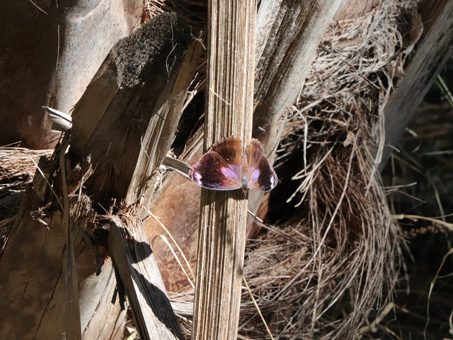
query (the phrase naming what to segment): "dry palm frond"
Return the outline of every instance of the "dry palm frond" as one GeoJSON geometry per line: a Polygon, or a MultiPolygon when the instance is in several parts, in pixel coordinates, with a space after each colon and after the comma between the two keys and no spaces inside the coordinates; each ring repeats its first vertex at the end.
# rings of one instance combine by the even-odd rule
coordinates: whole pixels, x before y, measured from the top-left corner
{"type": "Polygon", "coordinates": [[[36,166],[41,156],[51,155],[54,150],[31,150],[26,148],[16,147],[5,147],[0,147],[0,193],[6,194],[6,191],[11,194],[11,190],[25,190],[26,185],[30,183],[36,170],[36,166]]]}
{"type": "Polygon", "coordinates": [[[0,257],[3,252],[5,246],[7,242],[12,225],[14,221],[14,216],[19,206],[19,203],[26,188],[32,181],[36,170],[36,166],[41,156],[50,156],[54,150],[33,150],[17,147],[4,146],[0,148],[0,257]]]}
{"type": "Polygon", "coordinates": [[[165,11],[174,12],[182,16],[187,22],[189,24],[196,27],[202,27],[206,26],[207,10],[207,1],[176,0],[145,0],[145,8],[147,15],[151,18],[156,15],[165,11]]]}
{"type": "MultiPolygon", "coordinates": [[[[253,243],[248,253],[244,272],[264,315],[277,338],[349,339],[360,336],[357,331],[388,296],[396,280],[396,260],[397,229],[390,214],[377,171],[384,140],[382,110],[395,83],[402,72],[410,42],[404,41],[400,31],[400,25],[418,21],[414,9],[417,1],[387,1],[366,16],[354,21],[341,22],[331,27],[320,47],[298,102],[294,108],[277,166],[281,172],[289,171],[293,179],[282,184],[292,189],[287,202],[294,206],[282,228],[285,234],[269,231],[253,243]]],[[[264,327],[256,327],[260,322],[252,306],[242,309],[242,333],[253,339],[266,338],[264,327]]]]}
{"type": "MultiPolygon", "coordinates": [[[[377,170],[383,146],[383,109],[395,84],[403,74],[403,67],[417,38],[409,40],[400,33],[414,31],[409,25],[420,25],[416,9],[417,1],[388,0],[362,18],[336,23],[326,34],[297,103],[293,108],[276,165],[281,182],[270,196],[270,218],[280,222],[280,226],[268,228],[247,247],[244,274],[261,311],[274,337],[281,339],[307,338],[326,339],[349,339],[362,337],[359,327],[375,317],[392,290],[397,277],[397,255],[398,230],[391,216],[377,170]],[[287,197],[287,204],[281,204],[282,197],[287,197]]],[[[239,339],[268,339],[269,335],[248,293],[244,289],[239,339]]],[[[193,296],[189,293],[173,297],[179,306],[185,306],[180,312],[186,334],[190,334],[190,302],[193,296]]]]}
{"type": "MultiPolygon", "coordinates": [[[[376,169],[382,148],[382,110],[395,83],[402,74],[403,65],[410,52],[413,41],[408,41],[400,34],[402,25],[416,21],[415,1],[388,0],[366,16],[353,21],[341,22],[331,27],[320,47],[298,102],[288,125],[277,165],[282,182],[273,192],[270,201],[270,215],[276,220],[285,220],[277,227],[269,228],[248,246],[244,274],[261,311],[274,337],[281,339],[307,338],[326,339],[350,339],[360,336],[358,330],[386,298],[396,279],[396,259],[397,229],[391,218],[376,169]],[[278,215],[282,198],[287,198],[285,209],[287,216],[278,215]]],[[[268,339],[268,334],[248,292],[244,291],[239,338],[268,339]]],[[[170,295],[180,317],[183,330],[189,335],[193,295],[189,294],[170,295]]],[[[154,1],[148,0],[148,4],[151,18],[165,7],[177,4],[198,5],[184,0],[154,1]]]]}

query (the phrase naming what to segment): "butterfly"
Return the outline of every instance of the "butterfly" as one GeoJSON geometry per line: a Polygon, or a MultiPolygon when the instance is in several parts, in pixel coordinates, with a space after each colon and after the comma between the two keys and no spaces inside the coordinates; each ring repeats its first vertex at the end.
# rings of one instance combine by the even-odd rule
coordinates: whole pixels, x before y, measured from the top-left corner
{"type": "Polygon", "coordinates": [[[261,143],[256,139],[252,139],[250,143],[243,154],[242,141],[239,137],[232,136],[223,139],[214,144],[209,151],[202,156],[198,162],[194,165],[189,173],[190,179],[197,184],[206,189],[222,191],[241,189],[245,190],[248,189],[265,192],[272,190],[277,184],[277,176],[266,157],[261,143]]]}

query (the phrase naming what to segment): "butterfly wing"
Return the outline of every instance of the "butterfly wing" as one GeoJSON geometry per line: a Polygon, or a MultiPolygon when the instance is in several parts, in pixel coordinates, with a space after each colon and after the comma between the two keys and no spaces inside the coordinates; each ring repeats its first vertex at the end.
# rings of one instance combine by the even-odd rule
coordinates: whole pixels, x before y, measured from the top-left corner
{"type": "Polygon", "coordinates": [[[212,146],[211,150],[202,156],[198,163],[193,166],[189,175],[192,180],[199,185],[205,188],[213,190],[234,190],[242,187],[241,174],[241,152],[242,144],[240,138],[236,137],[228,137],[216,143],[212,146]]]}
{"type": "Polygon", "coordinates": [[[276,174],[266,157],[262,146],[260,142],[256,139],[252,139],[246,150],[247,162],[247,169],[248,187],[253,190],[266,192],[272,190],[277,184],[278,179],[276,174]]]}
{"type": "Polygon", "coordinates": [[[240,173],[241,162],[242,148],[242,143],[241,138],[233,136],[229,136],[231,137],[224,138],[215,144],[211,147],[211,151],[217,152],[229,165],[238,170],[238,173],[240,173]]]}

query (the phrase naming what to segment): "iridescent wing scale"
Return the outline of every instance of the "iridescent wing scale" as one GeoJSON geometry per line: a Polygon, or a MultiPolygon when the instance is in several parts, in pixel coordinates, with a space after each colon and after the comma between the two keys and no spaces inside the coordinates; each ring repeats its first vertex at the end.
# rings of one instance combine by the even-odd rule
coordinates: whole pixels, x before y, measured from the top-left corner
{"type": "Polygon", "coordinates": [[[257,139],[252,139],[243,156],[242,151],[242,143],[240,138],[232,136],[223,139],[213,145],[210,151],[203,155],[197,164],[194,165],[189,175],[194,182],[203,187],[212,190],[235,190],[240,188],[266,192],[271,190],[277,185],[277,175],[270,165],[265,155],[261,144],[257,139]]]}
{"type": "Polygon", "coordinates": [[[262,146],[260,142],[256,139],[252,139],[250,143],[246,149],[245,153],[247,157],[247,168],[248,188],[253,190],[266,192],[272,190],[277,184],[278,179],[276,174],[266,157],[262,146]]]}
{"type": "Polygon", "coordinates": [[[212,190],[233,190],[242,188],[241,169],[242,142],[240,138],[236,137],[227,137],[214,144],[209,152],[205,153],[198,162],[193,166],[189,176],[194,182],[203,187],[212,190]]]}

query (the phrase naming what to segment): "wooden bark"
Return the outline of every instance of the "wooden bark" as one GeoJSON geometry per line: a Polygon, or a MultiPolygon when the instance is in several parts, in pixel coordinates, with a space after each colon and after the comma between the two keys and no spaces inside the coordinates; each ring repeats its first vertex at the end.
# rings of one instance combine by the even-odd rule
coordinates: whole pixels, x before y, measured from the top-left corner
{"type": "MultiPolygon", "coordinates": [[[[253,136],[261,141],[265,151],[272,163],[276,155],[276,150],[286,122],[284,115],[296,101],[299,94],[302,89],[311,64],[315,57],[318,46],[342,0],[326,1],[284,1],[264,0],[261,4],[258,20],[257,32],[261,32],[258,38],[256,62],[255,97],[255,109],[253,117],[253,136]]],[[[249,199],[249,210],[256,212],[263,197],[261,193],[251,192],[249,199]]]]}
{"type": "MultiPolygon", "coordinates": [[[[66,284],[65,280],[66,234],[63,209],[58,200],[53,200],[54,193],[50,190],[48,184],[54,181],[53,175],[59,167],[58,157],[54,157],[50,162],[40,162],[40,167],[45,179],[38,171],[33,182],[34,191],[30,189],[24,202],[22,210],[17,218],[0,263],[0,297],[3,302],[0,306],[1,319],[0,338],[31,339],[52,339],[57,334],[65,333],[66,315],[66,284]]],[[[82,232],[79,225],[73,223],[72,227],[73,239],[79,241],[75,243],[75,252],[78,256],[77,276],[81,279],[85,278],[95,271],[91,250],[85,243],[81,242],[82,232]]],[[[55,156],[59,154],[60,150],[56,150],[55,156]]]]}
{"type": "MultiPolygon", "coordinates": [[[[1,297],[5,303],[0,305],[2,317],[0,331],[0,338],[37,339],[51,339],[65,333],[68,322],[64,313],[67,297],[64,271],[66,242],[63,211],[67,211],[61,183],[67,180],[70,206],[72,231],[79,282],[90,276],[91,284],[83,285],[81,300],[88,301],[87,296],[99,302],[94,310],[91,303],[81,308],[83,335],[86,339],[103,338],[107,333],[114,338],[122,335],[119,329],[123,324],[125,315],[117,304],[113,310],[106,294],[113,291],[114,281],[109,270],[103,277],[105,285],[99,283],[96,290],[86,289],[93,286],[94,256],[91,247],[82,240],[87,225],[97,223],[96,212],[106,213],[103,207],[110,209],[111,201],[124,202],[129,197],[135,208],[126,208],[139,214],[141,209],[146,209],[146,201],[141,204],[140,197],[147,194],[148,185],[141,179],[156,169],[167,152],[174,137],[186,92],[198,64],[201,48],[196,42],[192,31],[173,15],[162,15],[146,25],[144,29],[119,43],[106,60],[75,109],[71,152],[64,157],[65,168],[60,168],[57,155],[49,162],[41,162],[40,167],[45,179],[37,172],[33,188],[29,193],[0,262],[1,297]],[[84,176],[89,176],[90,170],[95,181],[80,180],[84,176]],[[153,158],[145,162],[141,161],[152,153],[153,158]],[[88,124],[81,119],[84,113],[88,124]],[[140,181],[133,181],[134,175],[140,181]],[[116,184],[111,187],[109,181],[116,184]],[[84,187],[90,188],[86,193],[84,187]]],[[[173,320],[173,327],[158,329],[162,338],[178,339],[176,320],[171,309],[168,314],[173,320]]],[[[150,305],[133,304],[134,314],[139,310],[150,317],[157,317],[150,305]]],[[[155,281],[148,280],[147,273],[141,273],[143,279],[136,286],[137,291],[149,289],[144,283],[155,281]]],[[[109,250],[118,258],[117,254],[127,251],[137,258],[133,248],[124,250],[115,247],[109,250]]],[[[152,292],[161,296],[166,294],[160,288],[152,292]]],[[[149,338],[149,334],[141,334],[142,339],[149,338]]],[[[132,274],[121,272],[122,277],[132,274]]],[[[137,321],[141,330],[146,328],[137,321]]],[[[111,210],[119,209],[117,204],[111,210]]],[[[127,236],[134,240],[134,235],[127,236]]]]}
{"type": "MultiPolygon", "coordinates": [[[[192,335],[193,339],[237,339],[244,255],[245,250],[247,205],[246,195],[241,191],[219,192],[202,189],[198,248],[197,277],[194,306],[193,330],[192,335]]],[[[204,135],[205,150],[223,137],[234,135],[242,138],[243,146],[250,141],[253,106],[254,59],[255,35],[255,1],[231,0],[222,1],[210,0],[208,12],[208,50],[206,96],[206,113],[204,135]]]]}
{"type": "MultiPolygon", "coordinates": [[[[154,189],[150,176],[160,164],[167,153],[173,141],[187,91],[200,60],[201,46],[195,41],[191,30],[173,15],[162,15],[155,18],[140,31],[120,43],[101,68],[74,111],[74,135],[72,152],[79,157],[89,157],[97,169],[88,182],[93,201],[102,204],[108,204],[108,199],[124,200],[126,206],[137,205],[137,216],[144,216],[154,189]],[[117,138],[111,139],[109,133],[113,133],[117,138]],[[99,106],[99,97],[103,102],[99,106]]],[[[148,241],[142,237],[141,224],[135,225],[135,229],[117,229],[121,224],[119,220],[113,226],[112,234],[109,238],[109,248],[120,276],[124,282],[141,338],[146,339],[156,338],[157,334],[164,339],[182,338],[174,315],[168,303],[158,306],[150,301],[166,301],[165,289],[154,259],[148,251],[144,272],[138,271],[130,261],[144,256],[134,244],[139,243],[151,250],[148,241]],[[132,246],[127,240],[133,240],[132,246]]]]}
{"type": "Polygon", "coordinates": [[[94,195],[94,201],[109,206],[111,198],[125,198],[128,204],[134,203],[143,194],[150,183],[149,176],[160,165],[171,145],[177,126],[186,92],[198,62],[201,49],[187,27],[177,26],[174,15],[171,29],[164,25],[167,15],[162,15],[153,19],[149,24],[153,26],[141,37],[137,35],[120,43],[119,49],[110,55],[74,109],[73,117],[73,135],[71,150],[76,155],[90,157],[92,163],[100,166],[87,183],[88,193],[94,195]],[[181,56],[189,44],[192,44],[183,65],[181,56]],[[167,35],[178,34],[178,44],[167,35]],[[116,137],[111,139],[110,133],[116,137]],[[165,55],[162,51],[169,51],[165,55]],[[132,181],[134,186],[128,185],[132,181]]]}
{"type": "Polygon", "coordinates": [[[308,1],[279,1],[267,0],[262,2],[263,9],[259,11],[257,32],[263,28],[270,27],[260,43],[262,52],[257,57],[255,89],[255,107],[253,127],[253,136],[261,141],[267,153],[270,154],[275,148],[284,125],[283,115],[295,102],[302,87],[312,61],[315,56],[318,45],[342,0],[329,1],[325,0],[319,1],[312,0],[308,1]]]}
{"type": "Polygon", "coordinates": [[[135,0],[131,1],[116,0],[89,2],[78,0],[67,0],[58,4],[56,11],[58,17],[59,33],[62,38],[58,51],[58,58],[56,66],[57,71],[53,76],[48,105],[61,111],[69,113],[85,91],[86,87],[113,46],[120,39],[127,36],[140,25],[140,18],[143,12],[143,2],[135,0]]]}
{"type": "MultiPolygon", "coordinates": [[[[84,111],[85,116],[84,120],[80,119],[84,126],[81,130],[91,131],[90,134],[83,135],[77,142],[77,136],[75,136],[75,144],[80,143],[80,153],[73,149],[72,153],[73,157],[82,158],[89,152],[90,148],[94,150],[95,160],[102,164],[106,164],[104,169],[100,169],[100,173],[93,176],[89,185],[85,184],[86,187],[91,187],[90,194],[94,195],[97,203],[106,203],[108,208],[112,196],[117,198],[128,197],[128,203],[133,202],[141,193],[145,192],[146,202],[153,192],[145,180],[161,159],[161,155],[167,152],[171,138],[162,138],[157,135],[153,135],[152,130],[163,131],[167,128],[166,133],[161,133],[162,137],[173,136],[174,132],[176,117],[169,118],[172,123],[167,125],[164,120],[154,116],[155,121],[151,124],[146,125],[146,129],[150,128],[149,132],[143,132],[145,128],[139,124],[143,116],[138,117],[133,114],[121,115],[115,116],[117,113],[112,113],[116,120],[109,122],[110,116],[105,112],[109,106],[114,106],[118,103],[113,99],[116,93],[123,90],[118,85],[118,79],[110,77],[115,70],[106,66],[102,72],[98,74],[97,79],[98,83],[92,83],[88,91],[94,91],[85,97],[87,108],[79,106],[75,110],[84,111]],[[125,140],[119,141],[126,134],[138,131],[143,135],[148,135],[147,139],[150,144],[144,143],[142,138],[138,143],[136,140],[133,148],[120,147],[119,151],[116,149],[114,144],[110,144],[111,140],[102,142],[102,138],[97,139],[92,135],[97,133],[91,130],[91,124],[98,126],[94,130],[100,131],[107,130],[103,132],[99,132],[100,135],[109,133],[112,135],[113,143],[123,144],[127,144],[125,140]],[[114,157],[119,157],[118,162],[133,163],[132,158],[141,159],[138,165],[129,164],[126,166],[115,164],[109,158],[111,149],[114,157]],[[117,183],[127,182],[127,178],[131,178],[139,185],[127,186],[120,185],[117,183]],[[136,126],[123,127],[117,125],[133,124],[128,119],[138,121],[136,126]],[[95,178],[101,179],[99,183],[101,187],[96,187],[96,182],[95,178]],[[114,182],[115,188],[112,189],[106,186],[114,182]],[[148,169],[145,162],[151,162],[148,169]],[[155,156],[153,149],[158,152],[158,156],[155,156]],[[155,140],[162,144],[154,145],[155,140]],[[126,119],[120,119],[117,117],[129,117],[126,119]],[[150,161],[147,154],[152,154],[150,161]],[[129,151],[135,154],[130,156],[129,151]],[[111,131],[117,131],[122,130],[117,133],[111,131]],[[102,179],[107,176],[109,179],[102,179]],[[134,128],[138,125],[138,130],[134,128]],[[137,149],[142,149],[138,153],[137,149]],[[87,124],[84,123],[86,118],[87,124]],[[112,173],[108,172],[112,169],[112,173]]],[[[7,334],[9,338],[17,334],[20,339],[25,333],[24,325],[28,322],[35,326],[37,321],[31,315],[31,311],[35,308],[41,308],[40,311],[43,318],[41,324],[48,322],[54,323],[55,328],[48,333],[40,332],[35,333],[37,339],[58,334],[62,330],[55,327],[61,320],[62,313],[59,304],[51,301],[52,298],[56,299],[63,296],[59,290],[63,289],[60,281],[57,282],[54,277],[63,270],[61,263],[61,257],[54,254],[57,253],[61,254],[64,247],[64,241],[58,237],[64,232],[58,229],[61,218],[57,211],[44,219],[52,222],[49,227],[38,222],[28,218],[30,211],[36,211],[50,194],[45,181],[36,179],[35,186],[37,190],[36,197],[28,201],[27,207],[22,214],[25,218],[17,222],[12,236],[10,240],[12,247],[8,246],[5,252],[9,260],[2,260],[0,263],[0,292],[0,296],[7,306],[10,303],[11,308],[0,307],[0,314],[5,316],[1,322],[0,333],[0,338],[7,334]],[[55,240],[55,244],[51,244],[51,247],[42,252],[42,244],[49,244],[49,239],[55,240]],[[20,324],[16,323],[10,324],[14,314],[20,321],[20,324]],[[17,317],[17,310],[19,307],[23,312],[22,317],[17,317]],[[10,269],[4,270],[4,266],[7,261],[9,263],[8,268],[13,267],[13,270],[10,269]],[[42,268],[43,264],[51,270],[43,275],[46,268],[42,268]],[[24,243],[24,246],[14,247],[18,242],[24,243]],[[27,267],[22,266],[28,261],[27,267]],[[49,285],[54,282],[56,286],[49,285]],[[28,253],[31,252],[31,255],[23,255],[28,253]],[[53,267],[57,262],[58,266],[53,267]],[[44,191],[39,191],[40,187],[44,191]],[[36,301],[36,296],[40,297],[36,301]],[[54,292],[59,294],[53,295],[54,292]]],[[[262,1],[263,5],[259,12],[266,18],[267,25],[262,24],[262,20],[258,20],[259,28],[257,34],[259,41],[264,41],[261,43],[257,43],[257,50],[262,49],[259,55],[263,53],[269,55],[269,57],[264,56],[264,60],[273,60],[272,51],[285,46],[275,41],[274,33],[280,29],[282,33],[275,35],[292,39],[296,36],[304,36],[303,34],[299,35],[298,31],[292,36],[283,28],[289,22],[288,28],[291,28],[297,22],[300,30],[306,29],[311,30],[314,37],[318,37],[323,31],[315,24],[309,24],[309,16],[306,18],[307,22],[299,20],[295,21],[296,15],[288,17],[292,12],[287,10],[284,19],[280,19],[282,14],[279,8],[283,8],[287,2],[282,1],[268,2],[268,7],[264,6],[265,1],[262,1]],[[278,18],[279,24],[275,22],[278,18]],[[260,12],[266,10],[266,13],[260,12]]],[[[393,110],[387,109],[390,112],[394,112],[395,117],[399,117],[401,112],[405,111],[407,106],[410,101],[405,97],[411,97],[414,101],[421,97],[421,92],[418,88],[417,71],[423,70],[419,61],[418,68],[414,68],[414,71],[407,72],[407,76],[412,75],[414,80],[403,86],[404,80],[400,83],[398,90],[406,88],[405,92],[400,94],[396,93],[392,99],[396,102],[393,110]],[[407,89],[416,86],[415,90],[419,93],[415,99],[411,96],[411,92],[407,89]],[[404,106],[399,107],[398,101],[404,99],[405,103],[404,106]]],[[[425,20],[425,30],[424,37],[434,26],[442,24],[450,24],[452,20],[444,20],[449,14],[451,18],[451,1],[438,1],[431,7],[426,2],[423,13],[431,13],[426,17],[440,18],[435,20],[429,19],[425,20]],[[438,14],[433,13],[434,10],[439,10],[438,14]],[[432,22],[432,28],[428,23],[432,22]],[[449,8],[450,12],[445,10],[449,8]]],[[[88,256],[89,252],[80,249],[76,249],[76,253],[84,254],[86,260],[77,259],[80,279],[94,272],[94,266],[86,264],[93,262],[92,255],[88,256]],[[81,269],[83,263],[86,267],[81,269]]],[[[276,78],[275,69],[279,69],[280,65],[284,65],[287,61],[282,53],[280,57],[280,62],[271,63],[267,66],[270,72],[263,71],[259,72],[257,78],[264,77],[276,78]]],[[[257,118],[264,120],[273,127],[275,127],[274,121],[275,117],[279,117],[284,113],[285,107],[281,106],[280,116],[273,113],[278,111],[271,107],[257,118]]],[[[269,141],[264,143],[269,151],[276,145],[278,138],[278,134],[273,130],[266,129],[262,131],[263,126],[259,125],[261,128],[256,128],[258,133],[269,134],[275,137],[269,137],[269,141]]],[[[443,35],[430,35],[435,38],[431,41],[439,41],[440,51],[445,51],[445,58],[451,51],[451,45],[445,44],[445,40],[450,36],[445,34],[443,35]]],[[[294,54],[304,58],[305,62],[309,64],[311,60],[309,54],[313,52],[310,44],[310,48],[288,49],[287,53],[290,54],[294,51],[300,51],[294,54]]],[[[97,318],[105,314],[98,309],[97,313],[84,315],[82,310],[82,320],[93,320],[92,323],[99,323],[104,321],[97,321],[97,318]]],[[[302,80],[305,78],[304,73],[294,74],[300,81],[299,85],[293,81],[293,90],[297,92],[302,85],[302,80]]],[[[438,46],[432,42],[428,44],[429,40],[423,40],[421,47],[426,43],[429,48],[424,49],[435,51],[438,46]]],[[[106,306],[112,306],[110,303],[111,294],[105,293],[102,298],[106,306]]],[[[116,310],[106,314],[111,316],[118,315],[117,322],[121,323],[122,317],[117,309],[116,310]]],[[[318,15],[319,27],[323,27],[328,18],[318,15]]],[[[271,88],[273,81],[269,80],[261,80],[257,79],[257,81],[271,88]]],[[[73,232],[75,233],[74,238],[79,241],[82,237],[78,232],[78,228],[74,227],[73,232]]],[[[432,53],[442,59],[436,59],[439,65],[445,60],[440,53],[432,53]]],[[[104,334],[108,334],[107,330],[110,320],[106,319],[105,324],[104,334]]],[[[428,50],[428,56],[421,60],[429,61],[435,59],[435,56],[431,58],[428,50]]],[[[113,286],[110,284],[106,284],[107,291],[113,291],[113,286]]],[[[169,86],[165,91],[173,94],[180,93],[179,90],[173,93],[169,86]]],[[[187,199],[191,199],[194,195],[189,191],[187,191],[187,199]]],[[[422,77],[422,82],[426,82],[429,72],[422,77]]],[[[451,31],[451,27],[447,26],[443,28],[446,32],[451,31]]],[[[281,91],[278,88],[270,90],[269,95],[273,95],[272,91],[281,91]]],[[[291,77],[293,73],[283,73],[285,77],[291,77]]],[[[82,321],[82,329],[85,325],[89,325],[88,321],[82,321]]],[[[166,62],[161,60],[160,62],[166,65],[173,65],[166,62]]],[[[430,67],[438,66],[434,63],[429,63],[430,67]]],[[[184,213],[193,217],[189,210],[184,213]]],[[[181,229],[181,224],[177,222],[176,227],[181,229]]],[[[410,63],[408,71],[412,65],[415,65],[415,61],[410,63]]],[[[199,190],[194,184],[193,186],[195,192],[199,190]]],[[[175,103],[173,107],[177,109],[179,104],[175,103]]],[[[139,103],[135,103],[137,108],[141,108],[139,103]]],[[[102,276],[107,269],[103,267],[102,276]]],[[[173,77],[172,82],[179,84],[173,77]]],[[[391,128],[394,124],[387,121],[391,128]]],[[[94,330],[92,328],[88,328],[86,332],[94,330]]],[[[279,59],[276,51],[275,59],[279,59]]],[[[109,280],[113,280],[110,272],[109,280]]],[[[297,44],[290,43],[291,46],[296,46],[297,44]]],[[[157,103],[149,105],[156,105],[153,107],[158,107],[157,103]]],[[[404,127],[406,122],[398,127],[404,127]]],[[[164,206],[161,211],[167,211],[164,206]]],[[[99,300],[99,294],[94,294],[99,300]]],[[[184,79],[189,75],[183,75],[184,79]]],[[[81,294],[83,300],[85,294],[81,294]]],[[[104,338],[100,334],[99,339],[104,338]]],[[[327,13],[330,15],[329,11],[322,13],[327,13]]],[[[290,67],[288,65],[280,67],[290,67]]],[[[140,89],[136,91],[140,94],[140,89]]],[[[277,118],[275,122],[280,122],[277,118]]],[[[83,243],[78,243],[81,247],[83,243]]],[[[184,202],[183,197],[180,201],[184,202]]],[[[280,94],[274,94],[278,97],[280,94]]],[[[207,144],[208,147],[212,142],[207,144]]],[[[185,231],[186,234],[191,232],[185,231]]],[[[295,59],[291,62],[295,63],[295,59]]],[[[121,92],[121,96],[125,95],[121,92]]],[[[88,287],[87,291],[91,291],[88,287]]],[[[97,338],[95,334],[93,338],[97,338]]],[[[257,63],[260,62],[258,58],[257,63]]]]}
{"type": "Polygon", "coordinates": [[[82,338],[86,340],[123,339],[126,320],[127,309],[121,309],[118,302],[112,304],[112,297],[114,297],[117,282],[111,261],[107,261],[102,267],[102,271],[99,275],[93,274],[81,282],[80,287],[80,299],[81,313],[81,320],[82,338]]]}
{"type": "Polygon", "coordinates": [[[138,219],[126,225],[117,217],[113,217],[109,237],[109,247],[112,251],[113,259],[126,290],[133,309],[134,316],[141,339],[145,340],[160,339],[183,339],[182,334],[179,328],[169,300],[165,292],[165,288],[151,248],[142,226],[138,219]]]}
{"type": "MultiPolygon", "coordinates": [[[[256,70],[255,87],[260,86],[263,93],[270,87],[274,78],[278,78],[283,82],[287,79],[292,83],[292,87],[277,88],[270,90],[272,96],[283,98],[288,95],[288,102],[277,111],[274,106],[267,107],[262,103],[259,111],[255,110],[254,120],[273,127],[262,131],[255,122],[253,135],[262,141],[268,155],[273,156],[284,125],[283,115],[295,101],[308,71],[308,67],[315,56],[317,47],[334,13],[334,7],[339,5],[337,0],[334,4],[323,1],[322,3],[305,2],[262,0],[257,16],[255,68],[256,70]],[[297,65],[303,65],[303,68],[292,73],[288,70],[297,68],[297,65]],[[305,39],[299,43],[296,39],[305,39]],[[282,79],[279,72],[286,77],[282,79]],[[285,50],[288,57],[281,50],[285,50]]],[[[186,184],[186,179],[177,178],[168,181],[168,188],[164,189],[152,209],[153,213],[158,216],[176,239],[195,268],[195,260],[198,217],[199,213],[197,205],[192,202],[198,199],[201,191],[195,184],[186,184]],[[178,202],[191,202],[184,204],[186,212],[182,215],[175,213],[165,213],[179,210],[178,202]]],[[[165,263],[164,276],[168,285],[175,291],[179,291],[183,287],[187,287],[188,283],[176,260],[163,242],[157,239],[155,248],[157,260],[165,263]]],[[[154,239],[156,235],[163,233],[162,228],[151,218],[148,222],[147,232],[150,239],[154,239]]],[[[256,212],[263,196],[256,192],[249,192],[249,210],[256,212]]],[[[190,164],[194,164],[201,155],[201,151],[196,157],[191,147],[185,160],[190,164]]],[[[249,217],[249,222],[254,221],[249,217]]]]}
{"type": "MultiPolygon", "coordinates": [[[[168,238],[168,234],[163,229],[159,223],[162,223],[176,241],[186,256],[194,273],[195,273],[197,258],[197,245],[200,210],[201,189],[195,184],[189,182],[186,178],[175,173],[168,173],[169,177],[164,179],[164,186],[151,208],[151,212],[159,221],[158,223],[154,218],[149,218],[146,222],[146,232],[153,245],[157,260],[161,269],[162,276],[168,291],[173,292],[178,292],[194,285],[196,280],[191,274],[188,268],[184,267],[189,276],[189,280],[193,281],[191,286],[186,275],[170,249],[164,241],[157,235],[162,235],[168,238]],[[184,213],[181,212],[181,207],[184,207],[184,213]]],[[[198,146],[195,151],[191,149],[191,144],[187,145],[190,155],[183,160],[190,164],[194,164],[199,160],[202,155],[202,147],[197,139],[193,144],[198,146]]],[[[177,256],[182,256],[178,251],[177,256]]]]}
{"type": "MultiPolygon", "coordinates": [[[[426,1],[422,2],[420,8],[423,24],[423,33],[419,41],[414,50],[414,56],[410,61],[405,70],[405,75],[397,84],[396,90],[393,91],[386,105],[383,109],[385,118],[385,144],[388,146],[395,145],[438,74],[447,61],[453,54],[453,9],[453,0],[438,0],[434,1],[426,1]]],[[[387,147],[383,156],[381,169],[394,149],[387,147]]],[[[410,53],[415,46],[411,46],[410,53]]]]}
{"type": "Polygon", "coordinates": [[[143,6],[143,1],[104,0],[93,2],[97,6],[91,6],[79,1],[67,1],[3,1],[0,7],[0,28],[2,35],[0,42],[0,73],[2,77],[0,84],[1,93],[0,108],[0,145],[21,141],[26,146],[32,148],[46,148],[55,145],[58,135],[50,132],[51,124],[41,106],[48,105],[69,113],[77,101],[108,52],[119,39],[129,34],[134,26],[138,25],[143,6]]]}

